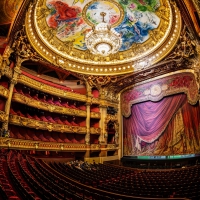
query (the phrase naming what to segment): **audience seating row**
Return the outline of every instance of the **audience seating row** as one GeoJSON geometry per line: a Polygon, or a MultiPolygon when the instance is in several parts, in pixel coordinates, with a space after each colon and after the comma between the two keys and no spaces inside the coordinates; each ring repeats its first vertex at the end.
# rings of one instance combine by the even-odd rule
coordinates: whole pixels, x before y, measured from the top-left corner
{"type": "Polygon", "coordinates": [[[28,128],[24,129],[23,127],[11,126],[10,127],[10,137],[13,138],[27,140],[31,140],[47,142],[56,142],[67,143],[71,143],[84,144],[85,142],[85,135],[83,134],[65,133],[52,132],[40,130],[30,129],[28,128]]]}
{"type": "Polygon", "coordinates": [[[82,127],[86,126],[86,122],[85,119],[79,119],[80,122],[77,123],[75,117],[70,116],[66,118],[65,116],[61,116],[50,114],[46,112],[41,112],[40,116],[37,114],[33,114],[32,116],[28,113],[23,113],[19,110],[17,110],[15,111],[12,107],[10,110],[10,114],[14,115],[18,115],[18,116],[27,118],[41,121],[45,122],[54,123],[65,125],[72,126],[82,126],[82,127]],[[66,119],[69,118],[70,120],[70,122],[66,119]]]}
{"type": "MultiPolygon", "coordinates": [[[[51,166],[40,159],[37,159],[28,155],[22,154],[18,151],[14,150],[10,150],[6,151],[1,151],[1,155],[0,166],[2,162],[9,168],[8,173],[12,180],[12,184],[8,183],[8,191],[4,183],[0,182],[0,193],[4,195],[6,199],[12,199],[21,200],[26,199],[45,200],[56,199],[77,200],[81,199],[88,200],[95,200],[134,199],[151,199],[150,196],[146,198],[140,196],[142,190],[145,197],[148,184],[142,188],[133,187],[130,183],[129,191],[126,181],[130,179],[136,179],[136,177],[143,177],[143,174],[150,178],[147,173],[151,174],[151,172],[148,173],[111,165],[93,164],[94,169],[83,170],[75,168],[71,165],[59,163],[51,163],[51,166]],[[138,193],[135,195],[131,195],[127,192],[131,191],[131,187],[134,192],[138,189],[138,193]],[[85,182],[88,186],[80,183],[84,176],[86,177],[85,182]],[[63,175],[59,172],[65,169],[68,175],[63,175]],[[76,177],[79,177],[79,182],[75,181],[76,177]],[[69,177],[68,177],[70,173],[74,175],[69,177]],[[90,184],[88,180],[92,180],[90,184]],[[124,186],[123,186],[122,182],[125,182],[124,186]]],[[[157,196],[155,194],[151,193],[151,197],[155,200],[157,196]]],[[[196,173],[198,166],[193,168],[195,175],[196,173]]],[[[154,192],[157,190],[156,186],[154,186],[154,192]]],[[[183,197],[189,190],[182,194],[183,197]]],[[[192,195],[197,195],[193,190],[192,195]]],[[[185,198],[175,198],[177,199],[182,200],[185,198]]],[[[6,181],[7,177],[3,176],[6,181]]],[[[0,174],[4,173],[3,169],[1,173],[0,174]]],[[[0,180],[3,178],[0,175],[0,180]]],[[[156,176],[156,172],[153,172],[156,176]]]]}

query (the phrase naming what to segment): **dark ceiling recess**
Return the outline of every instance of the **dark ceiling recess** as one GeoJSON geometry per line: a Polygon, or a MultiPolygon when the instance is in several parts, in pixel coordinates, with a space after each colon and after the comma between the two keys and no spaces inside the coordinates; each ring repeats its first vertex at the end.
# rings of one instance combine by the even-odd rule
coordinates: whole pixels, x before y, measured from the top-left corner
{"type": "Polygon", "coordinates": [[[200,26],[200,19],[198,13],[195,11],[194,13],[198,23],[199,28],[200,26]]]}
{"type": "Polygon", "coordinates": [[[9,23],[10,24],[6,24],[0,25],[0,36],[5,37],[7,37],[8,33],[9,33],[9,29],[11,24],[9,23]]]}

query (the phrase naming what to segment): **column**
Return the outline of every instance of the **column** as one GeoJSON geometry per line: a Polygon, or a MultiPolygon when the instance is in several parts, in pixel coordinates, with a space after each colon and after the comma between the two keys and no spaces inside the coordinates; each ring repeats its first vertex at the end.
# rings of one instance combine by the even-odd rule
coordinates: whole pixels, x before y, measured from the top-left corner
{"type": "Polygon", "coordinates": [[[8,98],[5,105],[5,113],[8,117],[6,122],[3,123],[2,128],[4,131],[8,132],[8,131],[9,115],[11,103],[13,92],[14,87],[17,82],[18,78],[18,76],[19,76],[21,72],[20,67],[16,66],[14,69],[14,73],[12,79],[11,78],[9,89],[9,93],[8,98]]]}
{"type": "Polygon", "coordinates": [[[99,138],[100,145],[101,144],[106,144],[107,142],[107,138],[108,134],[107,136],[106,126],[104,122],[105,122],[105,120],[107,113],[107,106],[103,105],[100,105],[100,109],[101,117],[100,122],[101,134],[99,138]]]}
{"type": "Polygon", "coordinates": [[[86,106],[87,115],[86,122],[87,132],[85,137],[85,141],[88,146],[90,143],[90,103],[88,102],[87,101],[86,106]]]}

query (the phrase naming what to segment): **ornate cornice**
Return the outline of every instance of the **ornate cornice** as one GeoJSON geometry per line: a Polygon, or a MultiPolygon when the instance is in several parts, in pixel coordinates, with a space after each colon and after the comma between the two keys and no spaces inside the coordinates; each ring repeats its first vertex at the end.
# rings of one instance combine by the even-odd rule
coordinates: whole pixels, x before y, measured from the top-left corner
{"type": "Polygon", "coordinates": [[[37,120],[26,118],[15,115],[10,115],[9,122],[9,123],[20,126],[24,126],[26,127],[39,129],[44,130],[60,132],[72,133],[85,134],[86,134],[86,127],[76,126],[70,126],[66,125],[58,124],[47,122],[45,122],[37,120]]]}
{"type": "Polygon", "coordinates": [[[0,86],[0,96],[2,96],[6,98],[8,98],[9,94],[9,90],[1,85],[0,86]]]}
{"type": "Polygon", "coordinates": [[[75,100],[83,102],[86,102],[87,100],[87,99],[86,95],[84,95],[67,91],[56,88],[45,84],[38,81],[32,79],[22,74],[21,74],[18,79],[18,82],[28,86],[30,87],[46,93],[50,94],[64,98],[71,99],[71,100],[75,100]]]}

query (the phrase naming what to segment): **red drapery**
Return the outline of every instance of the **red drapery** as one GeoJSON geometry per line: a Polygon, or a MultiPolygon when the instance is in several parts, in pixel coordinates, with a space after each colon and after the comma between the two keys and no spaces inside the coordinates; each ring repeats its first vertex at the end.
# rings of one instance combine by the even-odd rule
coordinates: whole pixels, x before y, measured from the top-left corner
{"type": "Polygon", "coordinates": [[[123,125],[124,143],[125,147],[129,153],[134,152],[134,148],[141,150],[143,144],[147,143],[151,145],[151,148],[156,146],[158,142],[158,138],[162,135],[162,140],[159,141],[159,145],[163,146],[163,148],[167,148],[173,145],[168,144],[166,142],[172,142],[172,137],[174,137],[172,134],[175,124],[173,117],[174,117],[179,109],[181,109],[184,127],[184,135],[181,135],[184,146],[183,151],[187,151],[188,146],[196,146],[192,149],[199,149],[199,142],[200,138],[199,134],[200,114],[200,108],[198,103],[193,106],[187,102],[187,98],[185,94],[177,94],[179,95],[170,96],[166,97],[158,102],[152,102],[150,101],[138,104],[133,105],[131,111],[131,116],[127,118],[123,117],[123,125]]]}

